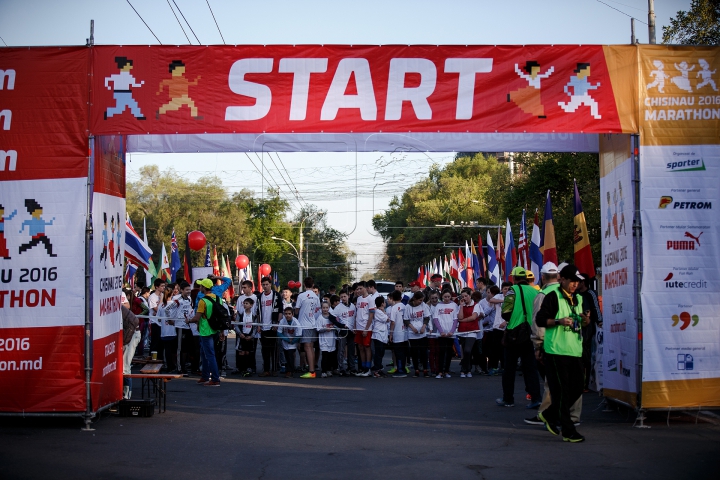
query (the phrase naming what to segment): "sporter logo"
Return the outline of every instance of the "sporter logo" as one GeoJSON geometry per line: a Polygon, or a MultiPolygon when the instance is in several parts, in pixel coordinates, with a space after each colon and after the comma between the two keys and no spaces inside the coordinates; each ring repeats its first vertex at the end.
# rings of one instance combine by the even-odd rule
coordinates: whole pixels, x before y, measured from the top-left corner
{"type": "Polygon", "coordinates": [[[665,288],[693,289],[708,289],[708,282],[704,280],[692,281],[684,281],[672,280],[674,275],[671,271],[665,278],[662,282],[665,282],[665,288]]]}
{"type": "Polygon", "coordinates": [[[687,312],[681,312],[680,315],[672,315],[671,319],[673,320],[672,326],[675,327],[681,322],[680,330],[684,330],[690,326],[692,321],[692,326],[695,327],[699,322],[699,315],[692,315],[687,312]]]}
{"type": "Polygon", "coordinates": [[[674,201],[672,196],[662,196],[659,201],[658,209],[667,209],[669,205],[672,205],[672,209],[684,209],[703,210],[707,210],[712,209],[712,202],[706,201],[694,201],[690,202],[682,201],[674,201]]]}
{"type": "Polygon", "coordinates": [[[704,232],[701,232],[696,236],[686,231],[683,236],[689,238],[693,240],[667,240],[667,250],[695,250],[701,246],[700,237],[704,232]]]}
{"type": "Polygon", "coordinates": [[[682,160],[670,162],[666,163],[666,171],[674,172],[691,171],[704,171],[706,170],[703,159],[690,159],[686,160],[682,160]]]}

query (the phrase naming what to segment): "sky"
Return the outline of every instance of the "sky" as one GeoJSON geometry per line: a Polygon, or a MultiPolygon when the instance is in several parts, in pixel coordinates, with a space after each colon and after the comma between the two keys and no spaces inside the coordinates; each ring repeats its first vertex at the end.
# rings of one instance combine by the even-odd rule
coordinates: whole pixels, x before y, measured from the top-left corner
{"type": "MultiPolygon", "coordinates": [[[[256,44],[337,44],[402,45],[626,44],[630,42],[630,16],[634,17],[637,41],[648,44],[647,0],[548,0],[541,2],[534,0],[452,0],[438,1],[416,0],[297,1],[177,0],[0,0],[0,46],[85,45],[93,18],[95,44],[119,45],[256,44]]],[[[432,163],[443,165],[453,159],[452,153],[413,154],[401,153],[344,153],[247,155],[235,153],[199,154],[134,154],[129,155],[128,181],[137,180],[141,166],[156,164],[162,169],[173,167],[183,178],[194,179],[204,175],[218,175],[229,192],[248,187],[259,196],[268,185],[277,186],[295,213],[302,204],[311,203],[328,212],[328,224],[347,235],[349,247],[357,253],[356,277],[374,270],[384,245],[370,223],[374,213],[382,213],[392,198],[425,176],[432,163]],[[264,179],[257,170],[268,170],[264,179]]],[[[691,0],[659,0],[655,2],[658,44],[662,37],[662,28],[680,10],[688,10],[691,0]]]]}

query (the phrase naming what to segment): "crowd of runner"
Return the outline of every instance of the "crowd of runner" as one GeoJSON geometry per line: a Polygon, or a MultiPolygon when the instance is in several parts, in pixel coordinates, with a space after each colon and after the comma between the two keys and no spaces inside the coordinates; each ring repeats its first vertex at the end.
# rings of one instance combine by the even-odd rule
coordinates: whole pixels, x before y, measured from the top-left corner
{"type": "Polygon", "coordinates": [[[561,427],[565,441],[583,441],[575,429],[579,421],[583,390],[587,391],[590,374],[590,347],[595,328],[603,322],[596,294],[589,289],[590,283],[573,265],[543,265],[538,286],[531,271],[518,267],[512,270],[510,280],[497,286],[478,278],[475,289],[464,288],[457,292],[438,275],[431,277],[431,284],[422,290],[418,282],[410,282],[408,291],[400,280],[386,297],[378,292],[373,279],[321,293],[310,277],[305,279],[303,292],[293,293],[290,289],[274,290],[271,277],[261,278],[262,291],[254,291],[251,280],[241,283],[242,293],[226,304],[221,300],[232,281],[228,278],[213,276],[196,281],[195,288],[183,280],[175,285],[156,279],[152,290],[145,288],[125,292],[128,308],[140,318],[136,331],[128,337],[125,373],[130,373],[130,359],[147,351],[162,359],[167,372],[201,376],[197,384],[216,388],[227,373],[245,376],[323,378],[338,376],[449,379],[455,374],[451,369],[452,358],[459,358],[459,378],[471,378],[476,375],[503,375],[503,394],[496,402],[498,406],[513,407],[516,368],[522,368],[529,409],[540,409],[538,414],[524,422],[544,426],[557,436],[561,427]],[[233,330],[212,330],[209,320],[216,308],[223,308],[232,319],[233,330]],[[235,369],[230,371],[227,352],[234,350],[235,369]],[[391,351],[392,363],[384,364],[386,350],[391,351]],[[541,377],[546,380],[544,398],[540,386],[541,377]],[[258,365],[256,354],[259,348],[263,364],[258,365]]]}

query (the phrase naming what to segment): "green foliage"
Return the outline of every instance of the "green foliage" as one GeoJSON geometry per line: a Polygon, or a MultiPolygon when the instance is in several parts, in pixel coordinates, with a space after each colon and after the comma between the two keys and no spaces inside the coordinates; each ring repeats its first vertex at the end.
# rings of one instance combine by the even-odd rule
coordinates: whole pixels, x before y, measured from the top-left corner
{"type": "Polygon", "coordinates": [[[720,0],[692,0],[689,11],[678,11],[675,18],[670,19],[670,25],[663,27],[663,37],[662,41],[665,45],[670,43],[692,45],[720,45],[720,0]]]}
{"type": "Polygon", "coordinates": [[[534,210],[538,208],[540,223],[543,219],[546,191],[550,189],[559,258],[573,260],[573,178],[577,179],[581,196],[596,265],[600,265],[600,209],[598,156],[593,154],[516,154],[515,159],[516,174],[511,177],[508,166],[499,162],[493,157],[464,153],[457,155],[454,161],[443,168],[433,167],[427,178],[410,187],[400,198],[394,198],[385,214],[374,216],[373,225],[387,243],[386,255],[380,266],[381,275],[391,278],[414,279],[419,265],[451,253],[444,245],[463,245],[471,239],[476,243],[478,234],[482,234],[482,242],[486,244],[486,233],[489,229],[494,243],[497,237],[497,228],[414,228],[465,222],[476,221],[480,225],[505,225],[506,218],[510,218],[517,245],[522,208],[527,210],[528,234],[531,233],[534,210]]]}
{"type": "MultiPolygon", "coordinates": [[[[273,236],[288,240],[297,248],[299,244],[299,225],[289,220],[290,211],[288,202],[281,198],[278,191],[270,189],[264,198],[257,198],[245,190],[229,195],[218,177],[202,177],[192,181],[179,177],[172,168],[162,173],[156,165],[140,168],[140,180],[127,184],[127,211],[141,235],[142,217],[146,219],[148,243],[154,252],[153,259],[157,264],[163,241],[169,253],[171,233],[175,229],[181,254],[185,249],[184,236],[188,231],[198,230],[203,232],[210,243],[217,248],[218,255],[226,254],[233,269],[236,252],[247,255],[252,262],[255,278],[259,264],[268,263],[278,274],[282,285],[298,278],[297,258],[292,248],[282,241],[272,240],[273,236]]],[[[345,278],[348,251],[341,233],[326,226],[325,214],[310,206],[308,211],[299,212],[297,222],[311,213],[316,215],[304,223],[305,242],[324,243],[328,245],[310,245],[309,258],[311,268],[331,265],[331,269],[311,270],[313,276],[325,285],[342,284],[345,278]]],[[[193,252],[193,265],[204,265],[205,251],[193,252]]]]}

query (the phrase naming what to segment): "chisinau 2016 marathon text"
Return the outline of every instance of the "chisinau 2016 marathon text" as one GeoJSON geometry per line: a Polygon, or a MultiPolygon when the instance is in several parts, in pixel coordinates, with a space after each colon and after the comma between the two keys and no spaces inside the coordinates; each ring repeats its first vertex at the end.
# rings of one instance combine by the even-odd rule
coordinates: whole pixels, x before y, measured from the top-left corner
{"type": "MultiPolygon", "coordinates": [[[[121,304],[121,298],[119,294],[111,297],[104,298],[100,300],[100,315],[104,315],[115,312],[120,310],[121,304]]],[[[122,286],[122,276],[116,276],[112,277],[101,278],[99,288],[101,293],[113,290],[120,290],[122,286]]]]}

